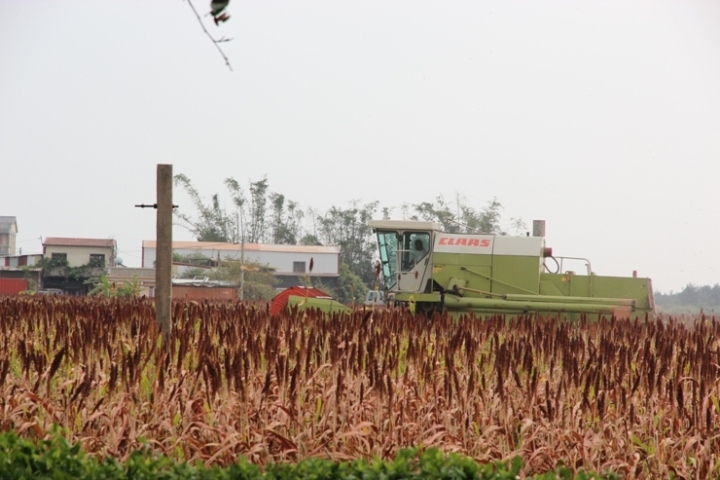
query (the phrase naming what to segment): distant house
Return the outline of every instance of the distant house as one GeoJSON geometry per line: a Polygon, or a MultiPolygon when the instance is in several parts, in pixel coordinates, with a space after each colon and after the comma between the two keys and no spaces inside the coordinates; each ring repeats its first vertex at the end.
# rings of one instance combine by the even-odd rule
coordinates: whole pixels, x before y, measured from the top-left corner
{"type": "Polygon", "coordinates": [[[117,245],[114,239],[69,238],[57,237],[47,237],[43,243],[43,253],[46,258],[63,258],[67,260],[68,266],[73,267],[77,267],[85,265],[90,265],[103,267],[114,266],[117,252],[117,245]]]}
{"type": "Polygon", "coordinates": [[[16,245],[16,236],[18,231],[16,217],[12,216],[0,216],[0,256],[11,256],[15,255],[16,245]]]}
{"type": "Polygon", "coordinates": [[[43,272],[43,288],[59,288],[69,293],[80,294],[86,294],[92,287],[86,280],[104,274],[106,268],[115,266],[115,261],[117,253],[117,245],[114,239],[69,238],[59,237],[47,237],[43,243],[43,253],[46,261],[50,261],[51,266],[43,272]],[[65,264],[61,268],[59,264],[65,264]]]}
{"type": "MultiPolygon", "coordinates": [[[[277,287],[282,288],[302,284],[305,276],[315,279],[319,279],[330,285],[336,284],[340,275],[341,256],[339,247],[333,246],[282,245],[270,244],[253,244],[245,243],[244,248],[244,261],[268,266],[280,283],[277,287]],[[313,267],[310,272],[311,259],[313,267]]],[[[172,246],[173,253],[185,256],[203,256],[211,260],[241,260],[243,248],[240,244],[209,242],[175,241],[172,246]]],[[[142,267],[153,268],[155,264],[157,247],[155,241],[145,240],[142,244],[142,267]]]]}

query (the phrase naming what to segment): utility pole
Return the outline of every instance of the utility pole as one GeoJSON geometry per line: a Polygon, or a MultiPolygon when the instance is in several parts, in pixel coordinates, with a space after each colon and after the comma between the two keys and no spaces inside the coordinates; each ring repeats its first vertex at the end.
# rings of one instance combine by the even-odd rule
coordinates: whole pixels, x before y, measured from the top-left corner
{"type": "Polygon", "coordinates": [[[172,260],[172,212],[173,208],[172,197],[172,190],[173,172],[172,165],[164,164],[157,164],[157,211],[156,234],[157,245],[156,254],[156,293],[155,297],[156,311],[156,320],[164,336],[168,339],[172,331],[171,316],[172,282],[171,278],[172,260]]]}
{"type": "Polygon", "coordinates": [[[244,277],[245,273],[244,258],[244,248],[245,244],[243,219],[242,212],[237,212],[238,219],[237,223],[240,229],[241,249],[241,264],[240,281],[240,285],[239,300],[242,301],[244,300],[244,277]]]}
{"type": "Polygon", "coordinates": [[[178,206],[172,204],[172,188],[173,182],[172,165],[166,164],[158,164],[156,176],[156,204],[136,204],[135,208],[156,208],[156,249],[155,276],[156,280],[155,293],[156,321],[163,335],[168,338],[172,332],[171,315],[172,283],[171,279],[172,259],[172,210],[178,206]]]}

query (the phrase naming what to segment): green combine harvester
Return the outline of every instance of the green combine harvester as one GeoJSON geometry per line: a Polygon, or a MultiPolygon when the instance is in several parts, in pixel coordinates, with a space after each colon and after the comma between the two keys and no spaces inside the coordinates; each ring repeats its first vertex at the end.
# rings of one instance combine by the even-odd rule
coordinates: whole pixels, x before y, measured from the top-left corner
{"type": "Polygon", "coordinates": [[[374,220],[368,223],[377,235],[380,259],[380,270],[388,298],[415,311],[428,313],[447,310],[451,313],[501,314],[560,313],[575,319],[581,316],[613,315],[618,318],[655,316],[655,308],[652,286],[650,278],[599,276],[592,272],[589,260],[573,257],[553,257],[551,249],[545,246],[544,221],[534,221],[533,237],[443,233],[438,223],[426,221],[374,220]],[[563,264],[580,261],[587,265],[586,275],[563,270],[563,264]]]}

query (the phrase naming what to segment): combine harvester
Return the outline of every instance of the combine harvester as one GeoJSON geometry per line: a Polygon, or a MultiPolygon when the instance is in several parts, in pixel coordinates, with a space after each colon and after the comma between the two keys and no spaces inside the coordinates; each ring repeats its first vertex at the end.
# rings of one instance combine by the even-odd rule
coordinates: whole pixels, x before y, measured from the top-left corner
{"type": "Polygon", "coordinates": [[[429,313],[446,309],[451,313],[502,314],[547,313],[563,313],[575,320],[582,316],[613,315],[618,318],[635,318],[656,315],[651,280],[647,278],[599,276],[593,273],[588,260],[574,257],[553,257],[551,249],[545,246],[544,221],[534,221],[533,236],[520,237],[473,234],[454,234],[441,232],[439,223],[425,221],[374,220],[368,223],[377,235],[381,272],[388,298],[394,298],[395,305],[405,305],[415,311],[429,313]],[[571,271],[563,271],[563,262],[570,261],[585,261],[588,273],[582,276],[571,271]]]}

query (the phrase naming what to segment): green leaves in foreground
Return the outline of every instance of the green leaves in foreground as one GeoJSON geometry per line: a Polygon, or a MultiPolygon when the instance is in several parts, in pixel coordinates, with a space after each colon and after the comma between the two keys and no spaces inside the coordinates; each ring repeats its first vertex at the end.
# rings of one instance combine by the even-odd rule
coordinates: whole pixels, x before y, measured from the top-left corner
{"type": "MultiPolygon", "coordinates": [[[[152,479],[171,480],[293,480],[297,479],[318,480],[432,480],[517,479],[523,465],[521,458],[516,458],[507,465],[499,462],[480,466],[470,458],[455,454],[445,454],[437,449],[424,450],[410,449],[400,451],[393,461],[371,460],[357,460],[350,462],[336,462],[320,459],[307,459],[294,464],[268,464],[264,471],[242,458],[232,465],[226,467],[195,465],[174,462],[165,457],[153,455],[150,451],[136,451],[123,463],[110,458],[100,459],[84,454],[79,445],[71,445],[56,431],[50,440],[44,440],[37,443],[19,437],[13,432],[0,433],[0,480],[88,480],[92,479],[117,480],[148,480],[152,479]]],[[[567,469],[562,468],[531,478],[544,479],[585,479],[620,478],[614,475],[602,476],[596,474],[574,473],[567,469]]]]}

